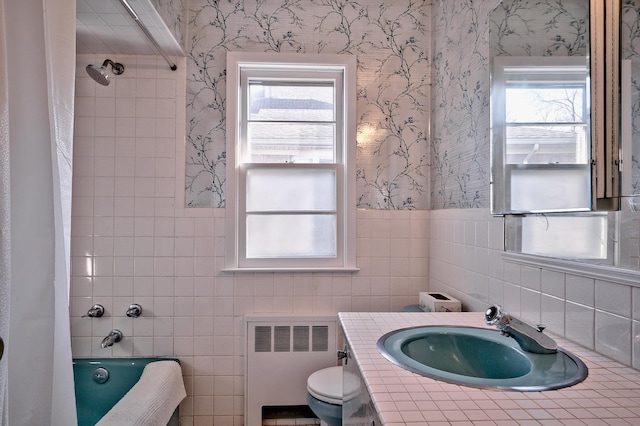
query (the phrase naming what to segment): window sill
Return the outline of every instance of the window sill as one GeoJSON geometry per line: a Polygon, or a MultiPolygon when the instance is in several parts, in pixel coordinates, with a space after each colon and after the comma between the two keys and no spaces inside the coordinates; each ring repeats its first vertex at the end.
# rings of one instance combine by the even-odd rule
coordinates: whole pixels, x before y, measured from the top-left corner
{"type": "Polygon", "coordinates": [[[220,271],[224,273],[243,273],[247,272],[251,273],[258,272],[266,272],[279,273],[284,272],[288,273],[297,272],[306,272],[349,273],[359,272],[360,268],[354,267],[328,267],[324,268],[318,267],[309,267],[289,268],[285,267],[263,268],[253,268],[249,267],[245,268],[235,268],[225,268],[220,271]]]}
{"type": "Polygon", "coordinates": [[[599,265],[586,263],[564,259],[550,258],[539,256],[509,252],[504,252],[502,255],[504,261],[523,265],[551,270],[568,274],[582,276],[598,280],[623,284],[640,287],[640,272],[635,270],[627,269],[606,265],[599,265]]]}

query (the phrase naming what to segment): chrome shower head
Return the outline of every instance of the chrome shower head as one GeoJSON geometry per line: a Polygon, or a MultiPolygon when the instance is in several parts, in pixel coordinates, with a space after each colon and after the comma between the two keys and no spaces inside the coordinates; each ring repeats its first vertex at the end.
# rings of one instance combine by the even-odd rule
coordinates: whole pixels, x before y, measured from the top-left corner
{"type": "Polygon", "coordinates": [[[116,75],[121,75],[124,71],[124,66],[119,63],[115,63],[109,59],[106,59],[100,67],[91,64],[86,67],[86,71],[91,78],[98,83],[105,86],[109,85],[110,81],[107,66],[111,65],[113,73],[116,75]]]}

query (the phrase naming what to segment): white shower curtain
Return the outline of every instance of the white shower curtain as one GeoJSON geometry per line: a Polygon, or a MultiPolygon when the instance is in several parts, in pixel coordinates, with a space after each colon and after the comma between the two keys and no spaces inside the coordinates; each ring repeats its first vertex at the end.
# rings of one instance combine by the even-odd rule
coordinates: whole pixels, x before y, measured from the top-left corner
{"type": "MultiPolygon", "coordinates": [[[[4,341],[8,339],[9,327],[10,269],[9,205],[9,164],[8,93],[6,65],[6,53],[4,43],[0,43],[0,337],[4,341]]],[[[0,425],[8,426],[8,379],[7,357],[4,353],[0,359],[0,425]]],[[[0,1],[0,40],[5,40],[4,15],[4,4],[0,1]]]]}
{"type": "Polygon", "coordinates": [[[69,322],[69,280],[74,78],[75,74],[75,0],[0,0],[0,62],[0,152],[1,156],[0,187],[0,331],[5,342],[5,355],[0,363],[0,402],[2,426],[41,425],[65,426],[77,424],[75,408],[69,322]]]}

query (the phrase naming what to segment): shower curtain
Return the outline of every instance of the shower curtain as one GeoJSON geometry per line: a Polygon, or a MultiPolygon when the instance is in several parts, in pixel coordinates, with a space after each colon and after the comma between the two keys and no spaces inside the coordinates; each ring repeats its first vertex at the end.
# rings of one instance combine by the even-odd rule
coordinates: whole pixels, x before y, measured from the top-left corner
{"type": "MultiPolygon", "coordinates": [[[[10,280],[9,271],[10,256],[9,252],[10,242],[8,233],[9,225],[9,207],[8,203],[9,197],[9,161],[8,102],[6,70],[6,53],[4,43],[0,43],[0,337],[4,341],[8,338],[9,328],[9,284],[10,280]]],[[[8,425],[8,380],[7,356],[4,352],[0,361],[0,425],[4,426],[8,425]]],[[[3,2],[0,2],[0,40],[5,40],[4,15],[3,2]]]]}
{"type": "Polygon", "coordinates": [[[5,342],[5,354],[0,363],[0,419],[2,426],[41,425],[77,425],[75,403],[69,323],[70,232],[74,80],[75,74],[75,0],[0,0],[0,166],[0,332],[5,342]]]}

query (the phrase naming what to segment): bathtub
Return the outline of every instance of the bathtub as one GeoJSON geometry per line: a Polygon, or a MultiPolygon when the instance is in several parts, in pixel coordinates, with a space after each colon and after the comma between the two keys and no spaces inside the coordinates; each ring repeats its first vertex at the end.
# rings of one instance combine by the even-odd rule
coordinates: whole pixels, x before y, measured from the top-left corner
{"type": "MultiPolygon", "coordinates": [[[[78,426],[93,426],[123,397],[140,378],[144,368],[147,364],[155,361],[168,360],[179,361],[173,358],[78,358],[73,360],[73,365],[78,423],[78,426]]],[[[178,426],[178,409],[176,409],[168,426],[178,426]]]]}

